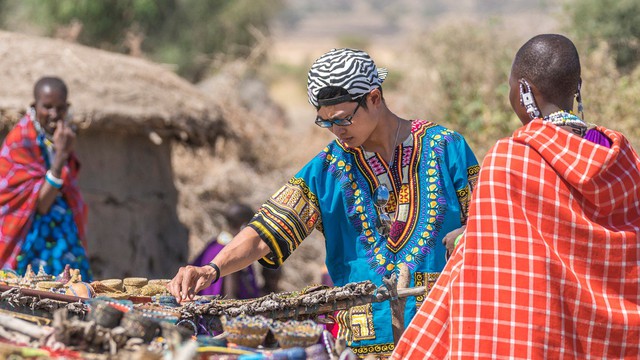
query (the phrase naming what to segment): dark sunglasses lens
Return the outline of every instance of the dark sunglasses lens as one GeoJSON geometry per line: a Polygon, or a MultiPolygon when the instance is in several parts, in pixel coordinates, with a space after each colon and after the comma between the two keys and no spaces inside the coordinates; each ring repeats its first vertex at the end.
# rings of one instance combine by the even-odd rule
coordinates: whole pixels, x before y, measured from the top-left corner
{"type": "Polygon", "coordinates": [[[334,124],[330,121],[320,119],[316,119],[315,124],[320,127],[323,128],[328,128],[332,127],[332,124],[334,124]]]}
{"type": "Polygon", "coordinates": [[[342,126],[347,126],[352,124],[351,120],[347,118],[343,119],[336,119],[333,121],[335,125],[342,126]]]}

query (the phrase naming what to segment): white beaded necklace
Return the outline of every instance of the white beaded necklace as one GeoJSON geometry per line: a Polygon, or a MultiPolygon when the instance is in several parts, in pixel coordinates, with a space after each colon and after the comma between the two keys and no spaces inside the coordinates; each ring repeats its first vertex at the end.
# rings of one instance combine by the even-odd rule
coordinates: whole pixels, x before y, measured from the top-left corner
{"type": "Polygon", "coordinates": [[[43,142],[48,152],[51,160],[55,154],[55,148],[53,142],[49,137],[37,119],[36,115],[36,111],[34,107],[30,107],[28,110],[28,114],[31,121],[35,128],[37,133],[42,136],[43,142]]]}
{"type": "Polygon", "coordinates": [[[570,112],[562,110],[555,112],[548,115],[543,118],[543,121],[549,122],[557,126],[566,127],[570,128],[571,131],[577,135],[584,137],[584,136],[589,128],[589,125],[585,123],[582,119],[570,112]]]}

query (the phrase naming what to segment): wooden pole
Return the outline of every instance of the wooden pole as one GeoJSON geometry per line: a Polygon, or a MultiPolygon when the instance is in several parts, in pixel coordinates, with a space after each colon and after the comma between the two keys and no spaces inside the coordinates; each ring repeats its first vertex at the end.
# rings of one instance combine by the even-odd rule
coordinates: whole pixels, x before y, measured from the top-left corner
{"type": "MultiPolygon", "coordinates": [[[[354,306],[362,305],[386,301],[392,297],[389,293],[382,296],[379,294],[377,295],[371,295],[361,296],[322,303],[314,306],[298,306],[286,309],[271,310],[265,311],[247,311],[247,315],[260,315],[274,319],[283,319],[296,318],[300,316],[307,316],[329,314],[341,310],[347,310],[354,306]]],[[[397,297],[403,299],[407,297],[424,295],[426,290],[424,285],[413,288],[407,288],[397,289],[397,297]]]]}
{"type": "Polygon", "coordinates": [[[425,286],[420,286],[418,287],[408,288],[402,289],[398,289],[398,297],[400,298],[404,298],[413,296],[417,296],[424,295],[426,291],[426,290],[425,286]]]}
{"type": "Polygon", "coordinates": [[[27,296],[31,296],[39,298],[46,298],[58,301],[71,303],[76,302],[84,302],[89,299],[69,295],[56,293],[49,291],[44,291],[32,289],[24,288],[16,286],[0,285],[0,292],[4,292],[13,289],[17,289],[22,295],[27,296]]]}
{"type": "Polygon", "coordinates": [[[395,344],[397,344],[404,330],[404,314],[406,299],[406,297],[399,297],[399,290],[407,288],[409,284],[409,272],[407,266],[404,264],[399,264],[399,275],[396,282],[396,272],[392,276],[391,281],[383,280],[389,289],[391,294],[390,305],[392,316],[392,326],[394,341],[395,344]]]}
{"type": "Polygon", "coordinates": [[[273,311],[257,312],[251,315],[261,315],[268,318],[277,319],[295,318],[295,317],[307,315],[315,315],[330,314],[336,311],[349,309],[355,306],[373,303],[374,302],[380,302],[373,296],[363,296],[359,297],[356,297],[349,299],[340,300],[333,302],[321,304],[317,306],[301,306],[293,308],[281,310],[273,311]]]}
{"type": "Polygon", "coordinates": [[[52,329],[43,327],[30,323],[26,321],[15,318],[9,315],[0,314],[0,326],[20,333],[28,336],[34,339],[39,339],[51,333],[52,329]]]}

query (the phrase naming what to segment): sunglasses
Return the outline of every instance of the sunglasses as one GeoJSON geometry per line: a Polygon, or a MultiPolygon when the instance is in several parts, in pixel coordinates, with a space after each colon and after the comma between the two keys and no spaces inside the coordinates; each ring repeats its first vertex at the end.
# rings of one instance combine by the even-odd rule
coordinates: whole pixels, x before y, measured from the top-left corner
{"type": "Polygon", "coordinates": [[[357,105],[352,114],[344,118],[324,119],[319,116],[316,117],[315,124],[322,128],[331,128],[334,124],[338,126],[348,126],[352,124],[352,119],[355,115],[360,106],[361,106],[362,100],[357,102],[357,105]]]}
{"type": "Polygon", "coordinates": [[[388,189],[385,185],[381,184],[381,185],[377,187],[373,194],[373,201],[376,208],[378,212],[378,220],[376,226],[377,231],[383,236],[385,237],[389,236],[390,230],[393,222],[389,215],[385,209],[390,197],[390,193],[388,189]]]}

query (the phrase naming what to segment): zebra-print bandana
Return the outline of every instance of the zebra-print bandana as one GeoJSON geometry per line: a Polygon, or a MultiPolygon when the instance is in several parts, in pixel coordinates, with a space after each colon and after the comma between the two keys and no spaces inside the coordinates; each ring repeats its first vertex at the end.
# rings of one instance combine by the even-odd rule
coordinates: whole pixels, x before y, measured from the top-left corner
{"type": "Polygon", "coordinates": [[[374,62],[366,52],[360,50],[348,49],[333,49],[316,60],[312,66],[308,74],[308,92],[309,102],[315,106],[333,105],[348,101],[353,101],[379,87],[387,76],[387,70],[383,68],[377,68],[374,62]],[[349,94],[330,99],[324,99],[319,101],[317,97],[319,90],[329,86],[337,86],[345,89],[349,94]]]}

